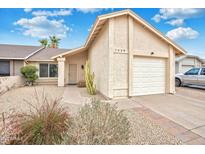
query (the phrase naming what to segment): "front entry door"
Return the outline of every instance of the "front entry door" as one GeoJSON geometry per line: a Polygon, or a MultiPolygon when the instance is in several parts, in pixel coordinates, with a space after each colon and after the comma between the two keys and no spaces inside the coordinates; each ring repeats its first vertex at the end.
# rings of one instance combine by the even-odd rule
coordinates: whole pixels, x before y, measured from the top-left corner
{"type": "Polygon", "coordinates": [[[77,82],[77,64],[69,64],[69,84],[76,84],[77,82]]]}

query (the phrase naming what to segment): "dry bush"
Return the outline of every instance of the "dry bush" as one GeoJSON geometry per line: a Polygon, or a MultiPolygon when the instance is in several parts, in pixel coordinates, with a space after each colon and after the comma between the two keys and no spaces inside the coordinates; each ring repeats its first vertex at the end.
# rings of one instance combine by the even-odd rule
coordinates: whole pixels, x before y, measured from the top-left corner
{"type": "Polygon", "coordinates": [[[64,143],[67,144],[77,144],[96,145],[101,144],[105,145],[122,144],[129,144],[130,133],[130,124],[127,118],[124,116],[122,111],[117,110],[116,106],[111,106],[110,104],[98,101],[99,100],[94,100],[90,103],[92,104],[87,104],[83,107],[81,109],[78,116],[75,118],[74,123],[64,139],[64,143]]]}
{"type": "Polygon", "coordinates": [[[35,111],[24,115],[25,116],[25,120],[21,123],[21,127],[22,131],[21,132],[21,136],[22,144],[60,144],[63,140],[63,135],[67,132],[69,127],[71,123],[71,119],[72,119],[68,113],[63,107],[59,106],[59,101],[57,100],[52,101],[54,102],[49,102],[47,101],[49,100],[45,99],[42,106],[39,108],[40,107],[35,107],[35,111]]]}
{"type": "Polygon", "coordinates": [[[2,113],[2,115],[0,127],[0,144],[19,144],[20,140],[19,135],[21,131],[21,126],[20,128],[21,122],[23,117],[19,114],[18,114],[13,110],[8,111],[10,112],[2,113]]]}
{"type": "Polygon", "coordinates": [[[35,105],[31,103],[33,101],[26,100],[30,108],[31,109],[27,112],[14,113],[9,119],[10,122],[7,123],[4,135],[7,140],[2,144],[31,144],[31,145],[35,144],[39,145],[44,144],[61,144],[64,135],[68,130],[72,122],[72,119],[67,110],[67,109],[60,105],[60,99],[50,100],[43,94],[41,99],[40,99],[36,92],[35,98],[34,98],[37,102],[37,104],[35,105]]]}

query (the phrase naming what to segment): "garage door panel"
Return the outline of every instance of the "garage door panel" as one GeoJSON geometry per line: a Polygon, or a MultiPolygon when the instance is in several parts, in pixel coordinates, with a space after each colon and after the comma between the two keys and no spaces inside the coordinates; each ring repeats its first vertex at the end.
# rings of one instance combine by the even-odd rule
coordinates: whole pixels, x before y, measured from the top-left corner
{"type": "MultiPolygon", "coordinates": [[[[149,67],[153,66],[153,68],[160,68],[162,67],[157,64],[139,64],[138,66],[134,65],[132,66],[140,69],[142,67],[149,67]]],[[[160,64],[160,63],[159,62],[159,64],[160,64]]]]}
{"type": "Polygon", "coordinates": [[[142,83],[133,83],[133,87],[150,87],[154,84],[156,84],[155,88],[156,87],[160,87],[164,86],[164,83],[160,82],[144,83],[146,82],[142,83]]]}
{"type": "Polygon", "coordinates": [[[141,87],[140,89],[133,91],[135,92],[139,93],[137,94],[142,93],[140,94],[147,93],[145,94],[149,93],[153,93],[151,94],[155,93],[156,95],[156,91],[157,89],[158,93],[164,93],[164,88],[156,87],[151,87],[153,88],[148,87],[150,88],[148,92],[147,87],[141,87]]]}
{"type": "MultiPolygon", "coordinates": [[[[156,79],[154,78],[157,78],[153,76],[153,78],[145,78],[147,77],[143,78],[137,78],[141,81],[139,82],[135,81],[135,82],[132,83],[134,84],[143,84],[150,83],[150,84],[154,82],[160,83],[164,84],[164,80],[156,79]],[[150,82],[147,82],[148,79],[150,82]]],[[[156,84],[155,86],[157,86],[156,84]]]]}
{"type": "Polygon", "coordinates": [[[160,75],[164,72],[157,72],[156,74],[152,73],[144,73],[142,72],[138,74],[136,73],[132,74],[136,76],[134,77],[144,78],[148,78],[152,79],[154,77],[159,77],[160,80],[164,78],[160,75]],[[151,77],[150,78],[150,76],[151,76],[151,77]]]}
{"type": "Polygon", "coordinates": [[[133,95],[135,96],[152,94],[165,93],[165,87],[166,63],[165,59],[159,58],[152,58],[138,57],[134,57],[133,62],[133,76],[132,74],[133,80],[132,86],[133,90],[133,95]]]}
{"type": "Polygon", "coordinates": [[[154,74],[152,75],[164,73],[164,71],[162,71],[163,68],[159,69],[156,69],[153,71],[146,70],[138,69],[135,70],[139,72],[135,72],[132,74],[137,74],[135,75],[142,74],[154,74]]]}
{"type": "Polygon", "coordinates": [[[132,68],[139,71],[137,72],[140,72],[147,73],[145,72],[150,73],[155,72],[155,74],[157,70],[157,72],[160,71],[164,72],[163,69],[163,67],[157,67],[150,65],[148,66],[134,67],[132,68]]]}

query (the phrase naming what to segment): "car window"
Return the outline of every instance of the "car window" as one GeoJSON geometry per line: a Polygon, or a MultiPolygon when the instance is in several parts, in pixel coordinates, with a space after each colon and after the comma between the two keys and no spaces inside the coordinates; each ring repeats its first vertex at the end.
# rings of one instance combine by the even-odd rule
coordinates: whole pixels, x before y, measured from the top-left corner
{"type": "Polygon", "coordinates": [[[198,75],[198,73],[200,69],[198,68],[192,68],[192,69],[186,72],[185,75],[198,75]]]}
{"type": "Polygon", "coordinates": [[[201,75],[205,75],[205,68],[202,68],[201,75]]]}

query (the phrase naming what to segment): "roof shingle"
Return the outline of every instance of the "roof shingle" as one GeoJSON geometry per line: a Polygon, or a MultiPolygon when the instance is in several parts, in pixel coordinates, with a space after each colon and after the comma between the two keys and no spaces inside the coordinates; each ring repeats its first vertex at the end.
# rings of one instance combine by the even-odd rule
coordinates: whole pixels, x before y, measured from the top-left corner
{"type": "Polygon", "coordinates": [[[59,54],[69,51],[69,49],[50,48],[42,48],[42,46],[30,46],[20,45],[16,45],[0,44],[0,59],[19,59],[31,61],[52,61],[51,57],[52,57],[59,54]]]}
{"type": "Polygon", "coordinates": [[[0,59],[24,59],[28,56],[41,48],[43,47],[37,46],[32,46],[16,45],[0,44],[0,59]]]}
{"type": "Polygon", "coordinates": [[[52,61],[51,57],[52,57],[59,54],[69,51],[69,49],[65,49],[53,48],[45,48],[43,49],[27,59],[29,61],[52,61]]]}

